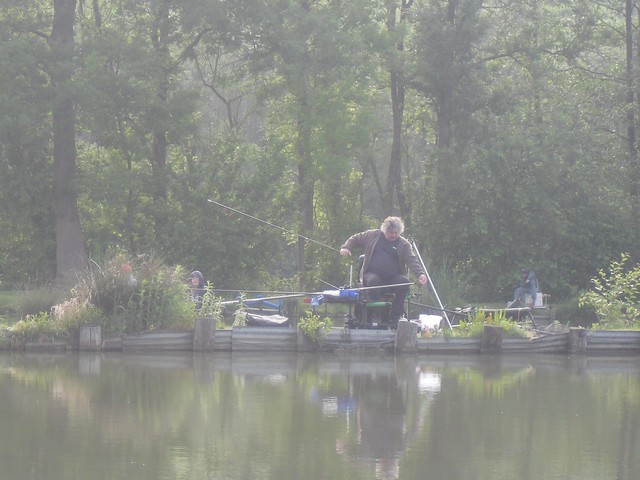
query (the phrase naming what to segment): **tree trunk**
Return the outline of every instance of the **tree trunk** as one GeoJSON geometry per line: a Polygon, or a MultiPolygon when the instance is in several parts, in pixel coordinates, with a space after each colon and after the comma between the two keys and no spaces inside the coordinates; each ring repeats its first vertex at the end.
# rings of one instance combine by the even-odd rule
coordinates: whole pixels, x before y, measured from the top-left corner
{"type": "Polygon", "coordinates": [[[49,41],[51,57],[50,75],[52,87],[54,93],[52,107],[53,149],[53,174],[55,205],[56,239],[56,276],[58,281],[63,282],[75,271],[86,266],[87,258],[78,212],[75,176],[77,155],[75,141],[75,116],[71,84],[74,64],[74,39],[73,34],[76,0],[54,0],[54,15],[52,32],[49,41]]]}
{"type": "MultiPolygon", "coordinates": [[[[387,216],[392,214],[394,205],[393,199],[395,192],[398,200],[401,215],[406,217],[409,213],[404,193],[402,178],[402,134],[404,115],[405,92],[406,88],[403,63],[395,64],[396,59],[402,56],[404,49],[404,42],[400,40],[396,43],[394,51],[399,55],[390,62],[390,85],[392,108],[392,115],[393,135],[386,190],[383,192],[382,201],[383,214],[387,216]]],[[[388,8],[387,31],[393,36],[396,29],[397,3],[391,3],[388,8]]],[[[413,1],[402,0],[400,19],[401,23],[405,21],[407,11],[413,1]]]]}
{"type": "MultiPolygon", "coordinates": [[[[156,238],[161,238],[165,235],[168,181],[167,170],[167,157],[168,147],[166,118],[160,118],[153,128],[152,135],[151,155],[152,175],[152,194],[154,206],[153,211],[154,226],[156,238]]],[[[157,57],[163,63],[158,72],[156,98],[160,111],[165,111],[169,96],[169,72],[171,61],[169,50],[169,44],[170,4],[169,0],[164,0],[161,4],[156,16],[151,36],[152,44],[157,57]]]]}
{"type": "MultiPolygon", "coordinates": [[[[634,4],[633,0],[626,0],[625,16],[626,30],[626,69],[627,75],[626,79],[627,85],[627,119],[628,161],[630,170],[629,181],[630,179],[629,191],[631,198],[631,221],[636,231],[640,224],[640,210],[638,186],[640,179],[640,169],[638,157],[636,126],[635,116],[636,100],[635,88],[637,83],[634,78],[634,72],[637,72],[637,65],[634,65],[633,24],[632,18],[633,14],[634,4]]],[[[637,47],[640,51],[640,37],[639,35],[637,47]]],[[[638,251],[633,253],[638,256],[638,251]]]]}

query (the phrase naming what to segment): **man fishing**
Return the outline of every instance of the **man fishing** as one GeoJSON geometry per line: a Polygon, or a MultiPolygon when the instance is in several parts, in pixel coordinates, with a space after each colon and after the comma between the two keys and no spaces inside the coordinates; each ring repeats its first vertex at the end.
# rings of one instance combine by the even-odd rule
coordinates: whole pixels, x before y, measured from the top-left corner
{"type": "Polygon", "coordinates": [[[354,249],[359,249],[363,251],[365,256],[360,273],[360,280],[363,286],[367,287],[402,284],[407,284],[387,288],[394,294],[390,314],[391,325],[396,325],[398,320],[403,316],[403,308],[404,300],[409,290],[409,281],[407,275],[407,269],[411,270],[418,279],[420,285],[427,285],[427,276],[409,241],[401,236],[404,230],[404,224],[401,218],[390,216],[385,219],[379,229],[373,229],[354,234],[341,246],[340,254],[344,256],[351,256],[354,249]]]}

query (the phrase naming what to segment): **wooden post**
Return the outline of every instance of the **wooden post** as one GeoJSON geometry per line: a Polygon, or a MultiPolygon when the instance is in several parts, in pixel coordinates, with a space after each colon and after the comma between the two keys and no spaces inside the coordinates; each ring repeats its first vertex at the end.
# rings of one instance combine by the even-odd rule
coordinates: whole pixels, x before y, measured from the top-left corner
{"type": "Polygon", "coordinates": [[[417,340],[418,326],[415,322],[405,321],[399,321],[396,332],[395,341],[395,351],[398,353],[415,353],[417,350],[417,340]]]}
{"type": "Polygon", "coordinates": [[[489,325],[484,325],[484,332],[481,344],[481,353],[500,353],[502,350],[503,327],[499,326],[489,325]]]}
{"type": "Polygon", "coordinates": [[[79,334],[79,350],[97,351],[101,349],[102,342],[101,339],[101,327],[98,325],[84,325],[80,327],[79,334]]]}
{"type": "Polygon", "coordinates": [[[216,327],[216,323],[215,319],[207,317],[197,317],[195,321],[193,344],[193,351],[214,351],[214,343],[216,327]]]}
{"type": "Polygon", "coordinates": [[[568,348],[570,354],[586,354],[587,350],[587,334],[588,330],[583,328],[571,327],[569,330],[569,343],[568,348]]]}

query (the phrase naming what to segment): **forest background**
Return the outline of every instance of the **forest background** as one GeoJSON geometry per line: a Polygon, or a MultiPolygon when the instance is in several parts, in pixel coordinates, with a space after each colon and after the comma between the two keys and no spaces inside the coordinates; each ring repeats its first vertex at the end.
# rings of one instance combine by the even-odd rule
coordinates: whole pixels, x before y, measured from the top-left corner
{"type": "Polygon", "coordinates": [[[169,262],[200,270],[219,289],[305,288],[315,290],[349,282],[349,263],[337,254],[340,246],[351,233],[378,226],[386,215],[401,215],[428,268],[450,272],[464,287],[468,301],[508,301],[522,266],[535,269],[543,288],[557,299],[576,295],[599,270],[626,251],[634,263],[640,257],[637,147],[639,11],[635,1],[537,0],[484,1],[473,0],[0,0],[0,287],[5,288],[25,282],[63,281],[89,261],[119,250],[133,257],[155,251],[169,262]],[[278,226],[254,221],[240,211],[278,226]]]}

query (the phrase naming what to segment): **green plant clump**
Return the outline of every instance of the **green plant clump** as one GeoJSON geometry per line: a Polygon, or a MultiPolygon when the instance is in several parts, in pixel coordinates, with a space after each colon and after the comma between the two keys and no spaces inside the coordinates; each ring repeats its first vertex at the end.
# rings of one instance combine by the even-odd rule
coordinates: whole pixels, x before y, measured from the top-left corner
{"type": "Polygon", "coordinates": [[[56,323],[51,321],[51,315],[46,312],[41,312],[37,314],[26,316],[11,327],[11,346],[20,346],[27,342],[34,341],[40,342],[45,341],[51,341],[65,337],[64,330],[56,323]]]}
{"type": "Polygon", "coordinates": [[[326,317],[322,318],[308,310],[298,321],[297,326],[304,334],[308,338],[316,345],[321,345],[328,334],[332,327],[332,322],[330,318],[326,317]]]}
{"type": "Polygon", "coordinates": [[[612,261],[609,266],[608,271],[600,270],[595,278],[591,279],[592,289],[580,296],[579,305],[591,307],[595,310],[599,322],[591,327],[595,329],[631,329],[640,328],[640,265],[637,264],[630,269],[627,265],[630,255],[623,253],[619,261],[612,261]]]}
{"type": "Polygon", "coordinates": [[[466,320],[461,320],[459,325],[456,328],[444,331],[444,335],[450,337],[479,337],[483,335],[485,325],[491,325],[503,327],[503,334],[505,337],[520,338],[525,338],[527,334],[516,321],[509,319],[504,312],[499,311],[488,314],[482,310],[478,310],[466,320]]]}

